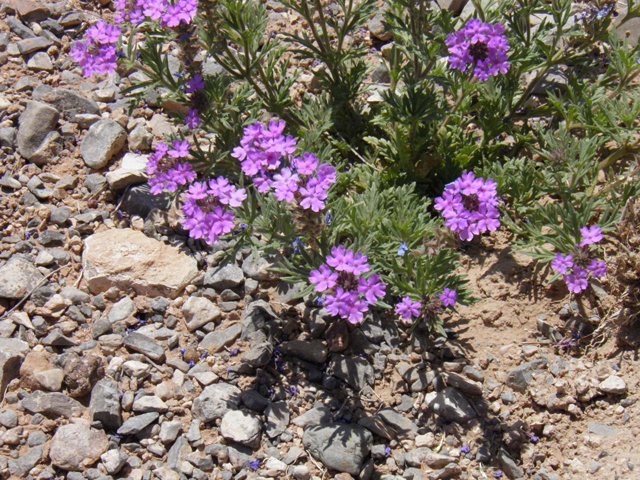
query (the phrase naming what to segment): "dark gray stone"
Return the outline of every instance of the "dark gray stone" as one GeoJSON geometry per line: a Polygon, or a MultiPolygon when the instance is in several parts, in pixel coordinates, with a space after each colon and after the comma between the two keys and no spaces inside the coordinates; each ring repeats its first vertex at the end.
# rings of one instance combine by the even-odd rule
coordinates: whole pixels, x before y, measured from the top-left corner
{"type": "Polygon", "coordinates": [[[31,38],[35,38],[37,37],[33,31],[22,23],[22,22],[15,17],[10,17],[6,19],[6,22],[12,32],[18,36],[23,39],[31,38]]]}
{"type": "Polygon", "coordinates": [[[292,341],[282,343],[279,347],[282,353],[296,357],[306,361],[317,363],[324,363],[328,356],[329,351],[326,345],[323,341],[317,340],[306,341],[300,340],[294,340],[292,341]]]}
{"type": "Polygon", "coordinates": [[[132,186],[127,193],[121,207],[123,211],[131,215],[135,215],[146,218],[152,210],[156,209],[163,210],[168,210],[170,203],[170,199],[166,194],[158,195],[152,195],[148,184],[132,186]]]}
{"type": "Polygon", "coordinates": [[[133,332],[124,337],[124,344],[130,349],[143,354],[157,362],[162,362],[165,358],[165,349],[152,339],[138,332],[133,332]]]}
{"type": "Polygon", "coordinates": [[[361,390],[365,385],[373,383],[374,379],[373,369],[365,359],[361,358],[354,358],[337,354],[333,354],[329,363],[328,370],[330,374],[339,378],[352,387],[357,390],[361,390]]]}
{"type": "Polygon", "coordinates": [[[35,52],[41,50],[45,50],[54,44],[52,41],[46,38],[42,37],[36,37],[34,38],[28,38],[18,41],[16,45],[22,55],[27,55],[35,52]]]}
{"type": "Polygon", "coordinates": [[[133,416],[129,418],[118,428],[117,433],[120,435],[133,435],[137,434],[141,432],[159,418],[159,412],[150,412],[144,414],[133,416]]]}
{"type": "Polygon", "coordinates": [[[78,121],[77,115],[82,114],[87,114],[100,115],[100,109],[97,103],[71,90],[61,88],[57,88],[43,96],[43,101],[52,105],[62,114],[65,119],[74,122],[78,121]]]}
{"type": "Polygon", "coordinates": [[[497,457],[503,471],[510,480],[518,479],[524,477],[524,472],[508,455],[505,451],[501,449],[498,453],[497,457]]]}
{"type": "Polygon", "coordinates": [[[119,429],[122,424],[120,398],[117,385],[112,381],[108,379],[102,379],[95,384],[91,393],[90,408],[91,416],[94,421],[100,421],[104,428],[107,430],[115,431],[119,429]]]}
{"type": "Polygon", "coordinates": [[[9,472],[13,475],[20,477],[26,477],[30,470],[34,468],[44,457],[43,446],[34,448],[26,454],[21,456],[15,460],[9,460],[8,464],[9,472]]]}
{"type": "Polygon", "coordinates": [[[267,419],[265,430],[267,434],[270,438],[275,438],[284,433],[289,424],[290,418],[290,414],[288,405],[286,401],[280,401],[269,405],[266,409],[265,412],[267,419]]]}
{"type": "Polygon", "coordinates": [[[205,336],[200,343],[200,347],[214,353],[222,350],[227,346],[231,345],[241,334],[242,328],[240,324],[236,323],[223,330],[213,331],[205,336]]]}
{"type": "Polygon", "coordinates": [[[308,451],[328,468],[358,476],[362,465],[371,450],[374,436],[367,430],[357,425],[335,423],[321,426],[313,426],[306,428],[303,437],[303,444],[308,451]]]}
{"type": "Polygon", "coordinates": [[[327,406],[323,405],[319,405],[300,415],[293,420],[293,424],[304,428],[311,425],[318,425],[328,423],[332,421],[332,416],[331,411],[327,406]]]}
{"type": "Polygon", "coordinates": [[[25,355],[30,349],[28,344],[21,340],[14,338],[0,338],[0,390],[4,393],[8,384],[15,378],[17,378],[25,355]]]}
{"type": "Polygon", "coordinates": [[[241,268],[234,264],[228,264],[220,269],[214,268],[207,271],[204,282],[205,286],[209,286],[218,290],[222,290],[230,288],[234,288],[240,285],[244,282],[244,275],[241,268]]]}
{"type": "Polygon", "coordinates": [[[257,412],[261,413],[269,406],[271,402],[266,398],[254,390],[246,390],[241,393],[241,400],[243,404],[248,408],[257,412]]]}
{"type": "Polygon", "coordinates": [[[262,342],[252,346],[242,357],[242,361],[253,367],[261,367],[267,365],[271,359],[273,352],[273,346],[268,342],[262,342]]]}
{"type": "Polygon", "coordinates": [[[509,372],[507,376],[507,386],[519,392],[524,392],[532,379],[532,372],[548,365],[548,361],[545,359],[538,359],[527,363],[526,363],[509,372]]]}
{"type": "Polygon", "coordinates": [[[107,166],[112,157],[124,147],[127,139],[127,133],[118,123],[113,120],[105,118],[97,122],[90,127],[81,144],[81,154],[86,165],[94,169],[101,169],[107,166]]]}
{"type": "Polygon", "coordinates": [[[26,396],[21,402],[21,405],[28,411],[34,414],[40,413],[55,416],[63,416],[69,418],[82,415],[86,408],[78,401],[69,397],[62,393],[51,392],[36,391],[26,396]]]}
{"type": "Polygon", "coordinates": [[[17,140],[19,153],[26,159],[31,159],[42,146],[49,135],[56,127],[60,116],[59,112],[55,109],[43,103],[32,101],[28,101],[27,106],[19,118],[19,126],[17,140]]]}

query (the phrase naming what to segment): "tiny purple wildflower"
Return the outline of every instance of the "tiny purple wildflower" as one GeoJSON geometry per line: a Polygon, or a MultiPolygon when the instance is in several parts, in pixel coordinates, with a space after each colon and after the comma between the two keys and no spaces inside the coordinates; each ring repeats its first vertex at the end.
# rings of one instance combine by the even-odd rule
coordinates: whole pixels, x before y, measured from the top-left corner
{"type": "Polygon", "coordinates": [[[583,238],[579,245],[581,248],[587,245],[594,244],[600,242],[603,238],[602,232],[599,226],[594,225],[590,227],[585,227],[580,229],[580,232],[583,238]]]}
{"type": "Polygon", "coordinates": [[[412,302],[411,297],[404,297],[401,302],[397,304],[395,309],[396,313],[402,317],[405,321],[410,321],[412,317],[417,317],[419,316],[422,305],[420,302],[412,302]]]}
{"type": "Polygon", "coordinates": [[[565,257],[561,254],[557,254],[555,258],[552,262],[552,268],[557,272],[561,274],[566,274],[568,269],[573,268],[574,264],[573,259],[573,255],[570,254],[565,257]]]}
{"type": "Polygon", "coordinates": [[[602,262],[592,259],[590,265],[586,268],[592,272],[593,277],[597,279],[601,278],[607,275],[608,269],[606,262],[602,261],[602,262]]]}
{"type": "Polygon", "coordinates": [[[462,454],[463,453],[466,454],[470,452],[470,445],[466,444],[468,445],[463,445],[460,450],[462,454]]]}
{"type": "Polygon", "coordinates": [[[458,296],[456,291],[448,288],[444,288],[444,293],[439,296],[440,300],[442,300],[443,303],[445,307],[452,306],[456,304],[457,296],[458,296]]]}

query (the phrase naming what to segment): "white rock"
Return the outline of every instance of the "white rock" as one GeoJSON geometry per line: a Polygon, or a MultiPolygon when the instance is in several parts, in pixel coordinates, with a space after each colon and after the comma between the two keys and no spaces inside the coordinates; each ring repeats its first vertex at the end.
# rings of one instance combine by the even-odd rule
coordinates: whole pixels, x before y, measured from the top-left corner
{"type": "Polygon", "coordinates": [[[146,378],[149,374],[151,369],[150,365],[142,362],[131,360],[123,363],[122,367],[125,374],[129,376],[137,379],[141,379],[146,378]]]}
{"type": "Polygon", "coordinates": [[[261,433],[261,422],[257,417],[238,410],[231,410],[223,416],[220,426],[220,434],[226,439],[251,447],[255,447],[259,446],[261,433]]]}
{"type": "Polygon", "coordinates": [[[608,393],[620,395],[626,393],[627,389],[627,386],[624,380],[620,377],[613,375],[610,376],[599,384],[598,389],[604,393],[608,393]]]}
{"type": "Polygon", "coordinates": [[[125,464],[128,458],[128,456],[122,451],[118,449],[113,449],[108,451],[101,455],[101,459],[108,473],[113,475],[119,472],[125,464]]]}
{"type": "Polygon", "coordinates": [[[158,412],[162,413],[168,411],[168,406],[158,397],[154,395],[144,396],[134,401],[133,406],[133,411],[141,413],[158,412]]]}
{"type": "Polygon", "coordinates": [[[110,187],[114,190],[120,190],[136,184],[144,183],[148,177],[146,174],[146,167],[148,156],[128,153],[123,156],[121,167],[111,172],[107,173],[106,177],[110,187]]]}

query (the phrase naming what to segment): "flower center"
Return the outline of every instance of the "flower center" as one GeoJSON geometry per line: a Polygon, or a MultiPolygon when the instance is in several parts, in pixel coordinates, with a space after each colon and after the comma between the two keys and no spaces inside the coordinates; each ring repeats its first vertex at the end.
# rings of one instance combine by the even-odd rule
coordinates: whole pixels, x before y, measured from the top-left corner
{"type": "Polygon", "coordinates": [[[464,196],[463,199],[463,205],[465,209],[469,211],[474,212],[478,210],[480,205],[480,201],[477,196],[478,195],[473,194],[472,195],[464,196]]]}
{"type": "Polygon", "coordinates": [[[469,52],[476,62],[485,60],[488,56],[489,51],[486,43],[480,42],[472,44],[469,48],[469,52]]]}

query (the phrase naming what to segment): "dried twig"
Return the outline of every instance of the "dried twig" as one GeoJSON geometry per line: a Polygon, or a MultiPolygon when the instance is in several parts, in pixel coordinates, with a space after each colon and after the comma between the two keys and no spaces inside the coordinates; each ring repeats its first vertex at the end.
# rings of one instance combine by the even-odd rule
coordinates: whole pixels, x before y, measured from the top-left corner
{"type": "Polygon", "coordinates": [[[60,266],[59,268],[51,272],[46,276],[30,291],[15,305],[3,315],[0,319],[4,319],[23,304],[37,288],[38,288],[47,280],[53,275],[62,269],[60,266]]]}

